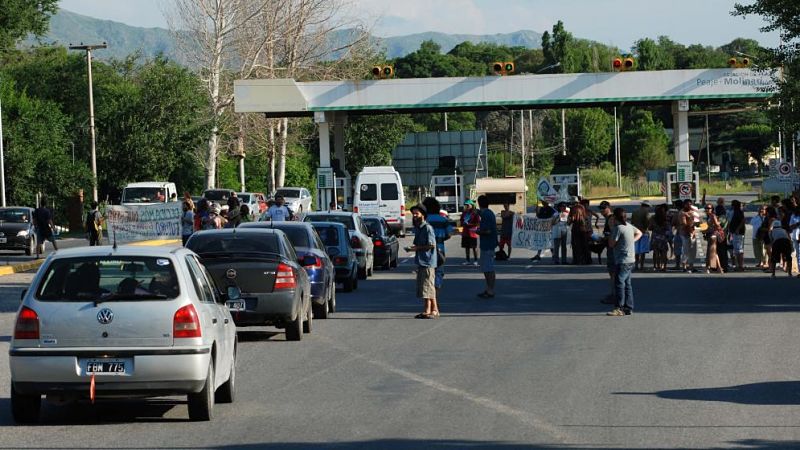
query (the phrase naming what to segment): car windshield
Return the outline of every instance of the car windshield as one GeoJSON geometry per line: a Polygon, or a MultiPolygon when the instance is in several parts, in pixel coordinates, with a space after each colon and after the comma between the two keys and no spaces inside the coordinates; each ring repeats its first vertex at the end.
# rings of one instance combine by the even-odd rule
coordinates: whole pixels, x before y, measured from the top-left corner
{"type": "Polygon", "coordinates": [[[243,233],[233,234],[224,234],[212,233],[210,234],[197,234],[188,241],[186,247],[198,254],[202,256],[206,254],[251,254],[255,253],[268,254],[280,254],[280,249],[276,234],[259,233],[257,234],[247,234],[243,233]]]}
{"type": "Polygon", "coordinates": [[[280,222],[273,225],[273,228],[281,230],[286,234],[293,247],[310,247],[308,231],[305,227],[295,226],[286,226],[284,227],[280,226],[280,222]]]}
{"type": "Polygon", "coordinates": [[[123,256],[109,255],[99,256],[55,259],[48,267],[37,290],[37,299],[45,301],[100,301],[112,299],[116,301],[125,300],[156,300],[176,298],[179,294],[179,287],[174,266],[169,258],[153,257],[123,256]]]}
{"type": "Polygon", "coordinates": [[[123,203],[147,203],[162,202],[166,201],[165,193],[163,188],[153,187],[131,187],[123,189],[123,203]]]}
{"type": "Polygon", "coordinates": [[[4,222],[21,223],[28,223],[30,220],[30,215],[28,210],[19,208],[20,209],[6,209],[0,210],[0,221],[4,222]]]}
{"type": "Polygon", "coordinates": [[[346,215],[322,215],[310,214],[306,216],[305,221],[328,222],[340,223],[344,225],[350,230],[355,230],[354,222],[352,216],[346,215]]]}
{"type": "Polygon", "coordinates": [[[231,190],[224,190],[220,189],[218,190],[209,190],[205,191],[203,195],[206,199],[219,202],[220,201],[226,202],[230,196],[231,190]]]}
{"type": "Polygon", "coordinates": [[[237,194],[238,197],[242,203],[249,203],[250,201],[251,195],[249,194],[237,194]]]}
{"type": "Polygon", "coordinates": [[[367,228],[370,234],[379,235],[381,234],[381,230],[380,223],[378,219],[363,218],[363,221],[367,228]]]}
{"type": "Polygon", "coordinates": [[[280,196],[284,197],[285,198],[298,198],[300,197],[299,190],[297,189],[278,189],[275,194],[275,197],[280,196]]]}
{"type": "Polygon", "coordinates": [[[337,228],[332,226],[314,226],[325,246],[339,246],[339,233],[337,228]]]}

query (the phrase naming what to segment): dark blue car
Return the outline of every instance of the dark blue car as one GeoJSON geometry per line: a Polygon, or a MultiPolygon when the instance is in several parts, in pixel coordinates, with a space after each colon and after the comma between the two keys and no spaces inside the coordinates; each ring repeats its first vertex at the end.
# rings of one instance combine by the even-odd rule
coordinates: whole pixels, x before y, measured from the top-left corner
{"type": "Polygon", "coordinates": [[[333,261],[335,269],[335,278],[337,283],[342,283],[345,292],[351,292],[358,287],[358,262],[357,257],[351,245],[351,240],[348,230],[345,225],[337,222],[311,222],[324,244],[329,256],[333,261]]]}
{"type": "Polygon", "coordinates": [[[330,313],[334,312],[336,304],[335,293],[336,284],[334,264],[328,256],[326,248],[311,223],[303,222],[271,222],[251,222],[241,224],[239,228],[269,228],[281,230],[286,234],[293,246],[299,260],[302,261],[309,278],[310,284],[313,313],[315,318],[324,319],[328,318],[330,313]]]}

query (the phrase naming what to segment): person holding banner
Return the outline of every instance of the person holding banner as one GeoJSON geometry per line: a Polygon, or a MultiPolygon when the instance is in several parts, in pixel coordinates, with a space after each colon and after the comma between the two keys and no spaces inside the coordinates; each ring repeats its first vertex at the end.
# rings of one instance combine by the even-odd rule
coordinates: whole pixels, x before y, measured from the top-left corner
{"type": "MultiPolygon", "coordinates": [[[[557,216],[557,211],[552,207],[551,207],[547,201],[543,199],[541,202],[542,206],[537,209],[536,216],[539,219],[552,219],[556,214],[557,216]]],[[[541,260],[541,254],[543,250],[539,249],[534,257],[531,258],[531,261],[537,261],[541,260]]]]}
{"type": "Polygon", "coordinates": [[[557,205],[558,210],[558,214],[553,217],[553,226],[552,230],[553,242],[553,264],[567,264],[567,242],[569,234],[569,225],[568,223],[570,210],[565,202],[562,202],[557,205]],[[560,252],[560,260],[559,257],[559,250],[560,252]]]}
{"type": "Polygon", "coordinates": [[[462,236],[461,247],[465,249],[465,256],[466,258],[465,265],[478,265],[477,245],[478,233],[478,229],[480,222],[480,217],[474,209],[474,204],[472,200],[466,200],[464,206],[460,222],[462,227],[462,236]],[[470,248],[474,257],[474,263],[470,263],[470,248]]]}

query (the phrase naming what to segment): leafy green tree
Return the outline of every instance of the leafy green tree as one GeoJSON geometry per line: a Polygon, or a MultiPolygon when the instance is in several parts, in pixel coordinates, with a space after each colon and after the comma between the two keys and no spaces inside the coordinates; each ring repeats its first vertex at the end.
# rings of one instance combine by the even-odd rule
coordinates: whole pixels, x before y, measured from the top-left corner
{"type": "Polygon", "coordinates": [[[49,20],[51,15],[55,14],[58,8],[58,0],[3,0],[0,6],[0,52],[13,48],[16,42],[31,33],[38,36],[45,34],[49,27],[49,20]]]}
{"type": "Polygon", "coordinates": [[[734,135],[737,140],[737,145],[748,153],[749,156],[755,160],[760,174],[762,171],[764,156],[767,151],[775,142],[775,138],[776,134],[770,125],[754,123],[738,126],[735,131],[734,135]]]}
{"type": "Polygon", "coordinates": [[[467,76],[483,76],[487,70],[482,63],[472,61],[464,57],[442,54],[440,45],[431,40],[422,42],[419,50],[397,59],[394,64],[397,77],[402,78],[454,77],[467,76]]]}
{"type": "Polygon", "coordinates": [[[359,173],[364,166],[387,165],[391,163],[392,151],[397,145],[401,143],[406,133],[425,131],[421,126],[413,121],[410,116],[399,114],[398,115],[376,116],[361,116],[352,119],[347,127],[345,139],[346,159],[346,169],[353,175],[359,173]]]}
{"type": "MultiPolygon", "coordinates": [[[[599,108],[582,108],[566,110],[566,157],[563,162],[569,165],[586,167],[595,165],[604,160],[608,157],[613,139],[613,117],[599,108]]],[[[544,124],[547,141],[555,145],[561,143],[561,111],[554,111],[545,119],[544,124]]]]}
{"type": "Polygon", "coordinates": [[[672,164],[672,157],[669,152],[669,140],[661,123],[653,119],[652,112],[640,109],[635,109],[633,115],[624,124],[624,129],[620,137],[620,149],[622,157],[623,170],[630,175],[643,176],[646,170],[662,169],[672,164]]]}
{"type": "Polygon", "coordinates": [[[638,70],[668,70],[673,68],[674,60],[671,59],[665,49],[653,40],[649,38],[645,38],[636,42],[635,48],[635,52],[637,56],[638,70]]]}

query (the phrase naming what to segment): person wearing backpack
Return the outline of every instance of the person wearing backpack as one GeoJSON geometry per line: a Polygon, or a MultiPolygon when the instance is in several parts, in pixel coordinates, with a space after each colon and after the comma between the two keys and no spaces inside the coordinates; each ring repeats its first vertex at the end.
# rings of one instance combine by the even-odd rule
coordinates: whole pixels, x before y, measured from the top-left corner
{"type": "Polygon", "coordinates": [[[102,226],[103,218],[98,208],[98,202],[94,201],[91,204],[91,209],[87,212],[84,225],[87,237],[90,246],[94,246],[101,245],[102,231],[101,224],[102,226]]]}
{"type": "Polygon", "coordinates": [[[451,238],[454,228],[450,222],[446,213],[442,211],[440,203],[433,197],[426,197],[421,204],[427,208],[427,215],[426,219],[429,225],[433,228],[437,246],[437,265],[435,271],[435,278],[434,283],[438,302],[439,294],[443,283],[444,273],[444,265],[446,256],[445,249],[445,241],[451,238]]]}

